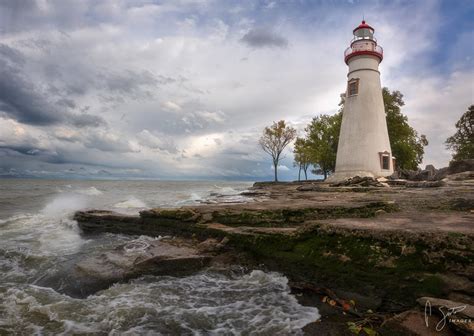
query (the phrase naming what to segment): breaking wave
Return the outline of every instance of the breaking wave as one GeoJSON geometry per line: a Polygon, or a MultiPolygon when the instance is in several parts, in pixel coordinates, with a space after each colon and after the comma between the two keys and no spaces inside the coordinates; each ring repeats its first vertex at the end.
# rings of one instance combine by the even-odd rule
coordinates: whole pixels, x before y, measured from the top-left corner
{"type": "Polygon", "coordinates": [[[124,209],[133,208],[146,208],[147,206],[144,202],[135,197],[132,197],[128,199],[127,200],[119,202],[113,205],[114,208],[120,208],[124,209]]]}
{"type": "Polygon", "coordinates": [[[104,194],[103,193],[103,192],[92,186],[92,187],[77,190],[76,192],[84,195],[95,196],[104,194]]]}
{"type": "Polygon", "coordinates": [[[82,300],[76,299],[60,294],[49,288],[27,285],[16,288],[0,289],[0,311],[5,312],[0,319],[0,333],[33,333],[38,332],[47,334],[107,333],[113,335],[155,334],[160,335],[178,334],[183,335],[302,335],[301,327],[320,318],[317,308],[301,306],[290,292],[286,277],[276,273],[266,273],[255,269],[251,274],[232,276],[209,272],[205,272],[184,278],[166,277],[144,277],[127,284],[117,284],[106,290],[82,300]]]}

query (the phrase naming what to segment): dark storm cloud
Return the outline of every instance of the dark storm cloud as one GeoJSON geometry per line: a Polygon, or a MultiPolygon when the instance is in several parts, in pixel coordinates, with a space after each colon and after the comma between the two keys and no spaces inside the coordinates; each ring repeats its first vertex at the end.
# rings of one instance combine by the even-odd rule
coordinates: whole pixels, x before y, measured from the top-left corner
{"type": "Polygon", "coordinates": [[[76,107],[76,102],[75,104],[74,100],[66,98],[62,98],[57,101],[57,103],[58,105],[67,107],[72,109],[76,107]]]}
{"type": "Polygon", "coordinates": [[[257,28],[249,31],[242,37],[241,41],[247,45],[254,48],[275,47],[284,48],[288,46],[288,40],[272,31],[261,28],[257,28]]]}
{"type": "Polygon", "coordinates": [[[0,44],[0,114],[26,124],[43,126],[63,123],[72,125],[79,128],[86,127],[97,127],[106,124],[104,119],[98,116],[87,114],[78,114],[71,111],[77,107],[76,103],[72,98],[56,97],[52,97],[54,92],[59,95],[60,89],[54,90],[54,87],[49,87],[47,93],[38,89],[38,85],[34,85],[31,81],[24,68],[25,58],[22,53],[4,44],[0,44]],[[51,102],[55,99],[55,103],[51,102]]]}
{"type": "Polygon", "coordinates": [[[93,149],[97,149],[104,152],[108,152],[125,153],[134,151],[130,147],[129,142],[122,138],[116,138],[107,136],[107,134],[99,133],[93,133],[83,140],[83,143],[85,147],[93,149]]]}
{"type": "Polygon", "coordinates": [[[79,26],[85,23],[94,23],[93,17],[86,15],[89,5],[89,1],[76,0],[60,1],[48,1],[42,2],[31,0],[14,0],[10,1],[0,1],[0,33],[8,33],[25,31],[53,25],[59,28],[67,28],[79,26]]]}
{"type": "Polygon", "coordinates": [[[26,80],[19,71],[0,58],[0,114],[11,118],[25,124],[45,126],[62,123],[69,124],[79,127],[97,127],[106,123],[101,117],[88,114],[77,114],[67,111],[76,105],[72,99],[60,99],[57,105],[51,103],[44,94],[39,91],[34,85],[26,80]]]}
{"type": "Polygon", "coordinates": [[[8,150],[10,151],[14,151],[21,154],[28,155],[32,155],[32,156],[40,154],[44,152],[42,149],[40,149],[30,146],[1,146],[0,144],[0,149],[8,150]]]}
{"type": "Polygon", "coordinates": [[[61,115],[52,110],[48,103],[32,84],[27,81],[22,75],[19,68],[5,60],[4,58],[0,58],[0,114],[6,115],[16,120],[27,124],[40,125],[45,125],[57,123],[61,120],[61,115]]]}
{"type": "Polygon", "coordinates": [[[23,55],[21,53],[14,49],[2,43],[0,43],[0,57],[6,61],[7,61],[14,64],[23,64],[25,63],[25,59],[23,55]]]}
{"type": "Polygon", "coordinates": [[[101,126],[106,125],[106,122],[102,117],[83,113],[85,114],[71,114],[70,117],[70,124],[71,124],[76,127],[80,128],[87,127],[97,127],[101,126]]]}
{"type": "Polygon", "coordinates": [[[138,97],[139,95],[145,93],[140,89],[144,86],[156,86],[159,81],[151,72],[147,71],[138,72],[127,70],[121,73],[113,72],[108,73],[106,72],[100,76],[104,79],[104,84],[108,91],[116,92],[122,95],[125,94],[134,97],[138,97]]]}

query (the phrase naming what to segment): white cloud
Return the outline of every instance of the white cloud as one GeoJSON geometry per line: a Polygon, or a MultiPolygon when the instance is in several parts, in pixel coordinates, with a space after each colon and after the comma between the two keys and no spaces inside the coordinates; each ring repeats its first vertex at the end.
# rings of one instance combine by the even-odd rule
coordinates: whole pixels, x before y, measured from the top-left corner
{"type": "Polygon", "coordinates": [[[169,111],[173,111],[178,112],[182,110],[181,106],[176,103],[172,101],[167,101],[162,104],[163,108],[169,111]]]}
{"type": "MultiPolygon", "coordinates": [[[[290,171],[290,167],[289,169],[286,165],[278,165],[278,171],[290,171]]],[[[270,167],[271,172],[272,171],[274,171],[274,167],[272,164],[270,167]]]]}
{"type": "MultiPolygon", "coordinates": [[[[360,21],[360,11],[370,12],[370,22],[375,28],[377,37],[385,50],[385,58],[381,66],[382,84],[404,93],[406,104],[402,111],[408,115],[410,123],[430,140],[424,162],[446,165],[450,157],[442,142],[454,131],[453,124],[472,101],[472,60],[454,52],[446,56],[451,65],[444,71],[434,70],[428,55],[442,47],[437,37],[439,26],[428,22],[443,22],[439,2],[431,1],[401,5],[372,3],[354,6],[354,10],[321,4],[320,8],[301,8],[271,1],[264,2],[260,13],[256,3],[250,2],[230,7],[224,2],[194,1],[175,1],[143,4],[109,1],[85,1],[71,6],[47,3],[37,14],[33,8],[22,8],[17,21],[6,34],[0,34],[0,42],[21,53],[25,62],[19,68],[18,77],[35,87],[47,101],[40,106],[54,106],[59,114],[73,113],[79,121],[88,121],[83,127],[73,122],[42,126],[28,126],[6,117],[0,120],[0,145],[24,151],[40,149],[55,156],[53,161],[103,165],[167,176],[268,176],[269,159],[258,147],[257,141],[263,127],[283,118],[301,129],[317,114],[337,112],[340,93],[344,90],[347,70],[341,55],[351,39],[352,28],[360,21]],[[250,48],[240,41],[250,32],[258,32],[247,37],[253,43],[268,44],[277,48],[250,48]],[[103,118],[90,121],[91,116],[103,118]]],[[[280,170],[288,177],[294,174],[290,147],[280,170]]],[[[469,33],[459,32],[456,50],[467,48],[471,39],[469,33]]],[[[22,160],[18,168],[36,165],[36,161],[22,160]]]]}

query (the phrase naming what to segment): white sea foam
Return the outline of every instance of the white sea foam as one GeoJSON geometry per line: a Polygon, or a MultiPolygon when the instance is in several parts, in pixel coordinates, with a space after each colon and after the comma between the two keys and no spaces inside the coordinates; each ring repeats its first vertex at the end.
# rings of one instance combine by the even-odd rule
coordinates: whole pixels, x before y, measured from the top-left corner
{"type": "Polygon", "coordinates": [[[119,208],[125,208],[123,209],[132,208],[146,208],[147,206],[144,202],[135,197],[130,197],[130,198],[124,201],[119,202],[113,205],[115,206],[112,207],[119,208]]]}
{"type": "Polygon", "coordinates": [[[5,219],[1,220],[0,221],[0,225],[5,224],[12,222],[16,222],[15,221],[24,219],[29,218],[33,215],[30,214],[18,214],[20,215],[15,215],[5,219]]]}
{"type": "Polygon", "coordinates": [[[82,300],[73,299],[48,288],[27,285],[5,288],[0,287],[0,310],[5,312],[0,318],[0,328],[22,334],[35,328],[41,330],[45,334],[103,333],[111,335],[132,334],[154,334],[233,335],[237,334],[280,335],[300,335],[302,327],[320,317],[317,308],[301,306],[290,292],[286,277],[276,273],[267,273],[256,270],[249,274],[231,277],[215,273],[202,273],[183,278],[167,277],[146,277],[124,284],[117,284],[106,290],[82,300]],[[45,318],[35,318],[32,326],[31,313],[45,318]]]}
{"type": "Polygon", "coordinates": [[[191,193],[190,198],[189,196],[189,200],[194,201],[199,201],[203,200],[203,197],[197,193],[191,193]]]}
{"type": "Polygon", "coordinates": [[[225,187],[213,186],[218,189],[219,194],[224,195],[235,195],[241,192],[231,187],[225,187]]]}
{"type": "Polygon", "coordinates": [[[76,192],[84,195],[93,196],[102,195],[103,193],[103,192],[92,186],[92,187],[77,190],[76,192]]]}

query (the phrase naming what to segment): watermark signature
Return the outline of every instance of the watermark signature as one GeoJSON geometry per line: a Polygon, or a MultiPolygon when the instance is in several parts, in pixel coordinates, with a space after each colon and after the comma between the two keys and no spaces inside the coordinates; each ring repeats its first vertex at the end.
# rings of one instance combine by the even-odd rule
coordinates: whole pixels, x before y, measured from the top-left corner
{"type": "MultiPolygon", "coordinates": [[[[439,312],[441,313],[442,317],[436,325],[436,331],[442,331],[448,322],[469,323],[473,321],[468,318],[457,318],[451,317],[455,314],[461,312],[466,309],[467,305],[462,305],[450,308],[443,305],[438,308],[439,312]]],[[[426,327],[429,327],[429,318],[432,314],[432,308],[431,303],[428,299],[425,304],[425,311],[424,309],[425,317],[425,321],[426,327]]]]}

